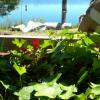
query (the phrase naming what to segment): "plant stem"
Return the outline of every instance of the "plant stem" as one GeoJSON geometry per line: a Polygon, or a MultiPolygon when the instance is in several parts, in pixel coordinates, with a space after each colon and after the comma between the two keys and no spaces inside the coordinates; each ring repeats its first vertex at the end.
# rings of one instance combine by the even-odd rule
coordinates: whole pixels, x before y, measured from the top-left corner
{"type": "Polygon", "coordinates": [[[7,90],[5,88],[4,100],[6,100],[6,92],[7,90]]]}
{"type": "Polygon", "coordinates": [[[19,79],[20,81],[20,85],[22,89],[22,77],[20,75],[19,79]]]}
{"type": "Polygon", "coordinates": [[[0,100],[3,100],[3,98],[1,94],[0,95],[0,100]]]}

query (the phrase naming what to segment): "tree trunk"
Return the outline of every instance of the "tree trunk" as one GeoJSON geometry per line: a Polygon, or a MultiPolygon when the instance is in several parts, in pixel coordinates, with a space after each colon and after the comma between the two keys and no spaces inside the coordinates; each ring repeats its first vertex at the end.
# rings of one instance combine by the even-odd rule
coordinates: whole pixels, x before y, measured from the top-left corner
{"type": "Polygon", "coordinates": [[[67,0],[62,0],[62,17],[61,24],[65,23],[66,21],[66,11],[67,7],[66,9],[67,0]]]}
{"type": "Polygon", "coordinates": [[[59,22],[56,28],[57,30],[58,28],[58,30],[62,28],[62,24],[66,22],[66,12],[67,6],[66,8],[67,0],[62,0],[62,16],[60,24],[59,22]]]}

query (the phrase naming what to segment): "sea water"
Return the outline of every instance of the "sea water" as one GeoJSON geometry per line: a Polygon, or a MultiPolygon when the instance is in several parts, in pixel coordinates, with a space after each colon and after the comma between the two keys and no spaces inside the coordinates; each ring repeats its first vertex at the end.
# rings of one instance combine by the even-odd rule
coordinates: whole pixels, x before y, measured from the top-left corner
{"type": "MultiPolygon", "coordinates": [[[[30,20],[36,20],[41,19],[42,21],[53,22],[61,22],[62,6],[62,0],[20,0],[18,4],[16,6],[15,4],[15,9],[11,10],[12,11],[6,12],[8,13],[4,15],[0,15],[0,22],[3,26],[3,24],[8,25],[24,23],[26,23],[30,20]]],[[[74,24],[72,25],[78,24],[79,16],[85,13],[85,12],[89,5],[90,0],[67,0],[67,5],[66,3],[67,8],[67,12],[66,21],[68,23],[74,24]]],[[[13,4],[12,5],[13,7],[13,4]]]]}

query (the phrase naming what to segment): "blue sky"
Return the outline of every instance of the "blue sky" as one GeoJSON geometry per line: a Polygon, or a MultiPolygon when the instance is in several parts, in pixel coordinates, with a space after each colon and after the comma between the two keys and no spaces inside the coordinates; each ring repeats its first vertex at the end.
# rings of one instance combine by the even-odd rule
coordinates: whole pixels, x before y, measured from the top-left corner
{"type": "MultiPolygon", "coordinates": [[[[41,4],[56,4],[61,3],[62,0],[20,0],[24,3],[28,3],[41,4]]],[[[91,1],[92,0],[68,0],[66,1],[70,4],[81,4],[85,3],[85,4],[91,1]]]]}

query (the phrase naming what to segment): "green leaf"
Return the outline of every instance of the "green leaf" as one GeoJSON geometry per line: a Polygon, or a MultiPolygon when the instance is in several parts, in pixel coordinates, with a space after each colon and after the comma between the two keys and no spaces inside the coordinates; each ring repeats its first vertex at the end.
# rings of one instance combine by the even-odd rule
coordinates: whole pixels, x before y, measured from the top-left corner
{"type": "Polygon", "coordinates": [[[85,93],[86,97],[88,97],[89,96],[91,92],[91,88],[89,87],[88,87],[85,93]]]}
{"type": "Polygon", "coordinates": [[[96,87],[100,86],[100,84],[98,84],[90,83],[90,87],[92,88],[96,88],[96,87]]]}
{"type": "Polygon", "coordinates": [[[44,40],[44,43],[40,45],[41,48],[45,48],[51,45],[51,40],[44,40]]]}
{"type": "Polygon", "coordinates": [[[63,43],[63,41],[61,41],[57,43],[56,47],[50,50],[49,49],[47,53],[51,53],[55,52],[56,53],[60,51],[60,49],[61,51],[64,46],[62,45],[63,43]]]}
{"type": "Polygon", "coordinates": [[[88,37],[84,37],[83,40],[88,47],[90,45],[93,44],[95,43],[88,37]]]}
{"type": "Polygon", "coordinates": [[[3,86],[5,89],[9,89],[10,87],[11,86],[6,84],[2,81],[0,81],[0,82],[3,86]]]}
{"type": "Polygon", "coordinates": [[[99,44],[100,42],[100,35],[96,34],[92,34],[94,35],[90,35],[90,38],[93,40],[91,41],[95,41],[94,42],[99,44]]]}
{"type": "Polygon", "coordinates": [[[85,95],[86,93],[87,98],[88,96],[89,98],[95,100],[93,99],[98,100],[100,99],[100,84],[96,84],[92,83],[91,82],[90,87],[92,87],[87,89],[85,95]]]}
{"type": "Polygon", "coordinates": [[[27,87],[23,87],[19,92],[13,93],[18,96],[19,96],[19,100],[30,100],[30,96],[34,89],[33,86],[25,86],[27,87]]]}
{"type": "Polygon", "coordinates": [[[10,52],[15,56],[21,57],[22,55],[22,53],[19,53],[19,52],[15,50],[11,50],[10,52]]]}
{"type": "Polygon", "coordinates": [[[93,61],[93,71],[95,71],[99,69],[100,69],[100,60],[99,60],[96,58],[94,58],[93,61]]]}
{"type": "Polygon", "coordinates": [[[16,39],[13,41],[11,42],[16,45],[16,46],[20,48],[21,46],[22,48],[22,46],[26,41],[24,39],[18,40],[20,39],[16,39]]]}
{"type": "MultiPolygon", "coordinates": [[[[7,84],[0,80],[1,85],[6,89],[4,90],[16,91],[17,87],[15,86],[9,85],[7,82],[7,84]]],[[[0,98],[0,100],[1,100],[1,99],[0,98]]]]}
{"type": "Polygon", "coordinates": [[[62,91],[57,83],[50,84],[49,82],[45,82],[38,84],[34,85],[35,92],[36,90],[35,96],[45,96],[51,98],[56,98],[56,96],[60,95],[62,91]]]}
{"type": "Polygon", "coordinates": [[[67,100],[73,97],[74,95],[75,97],[75,92],[77,92],[77,90],[75,86],[76,85],[72,85],[67,87],[61,85],[61,88],[65,90],[66,90],[66,92],[58,96],[62,99],[66,99],[67,100]],[[65,88],[64,89],[64,87],[65,87],[65,88]]]}
{"type": "Polygon", "coordinates": [[[77,83],[77,85],[79,85],[86,79],[88,75],[88,71],[86,69],[84,72],[80,77],[77,83]]]}
{"type": "Polygon", "coordinates": [[[51,98],[56,98],[56,96],[60,95],[62,91],[59,85],[59,84],[56,83],[58,79],[59,79],[62,74],[60,73],[58,73],[58,74],[54,76],[49,79],[46,80],[50,82],[36,83],[31,83],[31,85],[33,85],[35,92],[36,90],[35,96],[43,96],[51,98]]]}
{"type": "Polygon", "coordinates": [[[95,98],[95,94],[92,94],[92,92],[89,96],[90,99],[94,100],[95,98]]]}
{"type": "Polygon", "coordinates": [[[14,65],[13,66],[20,76],[22,76],[25,72],[26,74],[26,70],[25,66],[19,67],[21,66],[18,66],[14,61],[14,65]]]}
{"type": "Polygon", "coordinates": [[[66,86],[61,84],[58,85],[60,86],[62,90],[66,91],[70,90],[71,87],[75,87],[73,89],[73,92],[77,92],[77,87],[76,89],[75,85],[66,86]]]}
{"type": "Polygon", "coordinates": [[[33,49],[33,46],[29,45],[28,44],[27,49],[30,53],[33,49]]]}
{"type": "Polygon", "coordinates": [[[86,100],[86,97],[84,93],[82,93],[80,94],[75,96],[75,100],[86,100]]]}
{"type": "Polygon", "coordinates": [[[100,85],[92,89],[91,93],[95,94],[96,95],[100,95],[100,85]]]}
{"type": "Polygon", "coordinates": [[[96,99],[94,100],[100,100],[100,95],[96,96],[96,99]]]}
{"type": "Polygon", "coordinates": [[[61,77],[62,73],[58,73],[55,78],[50,82],[52,83],[56,83],[60,77],[61,77]]]}

